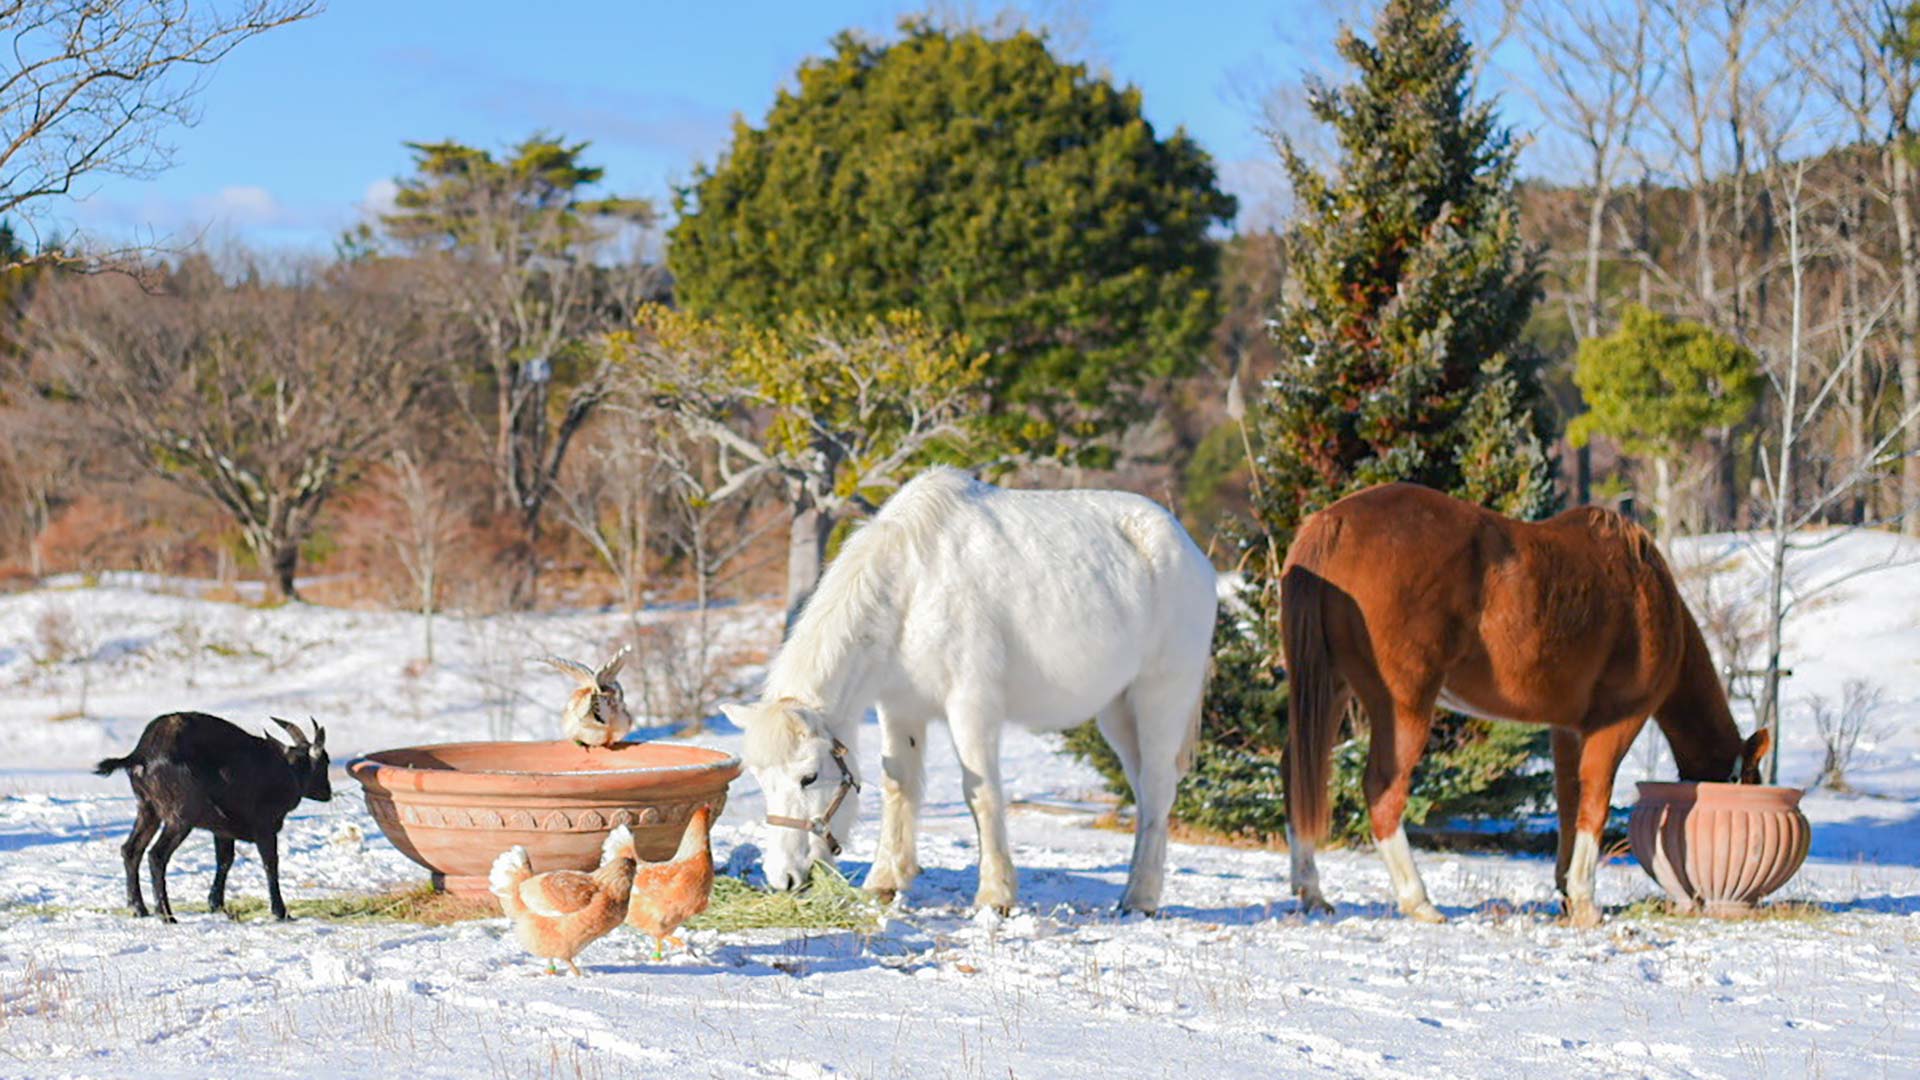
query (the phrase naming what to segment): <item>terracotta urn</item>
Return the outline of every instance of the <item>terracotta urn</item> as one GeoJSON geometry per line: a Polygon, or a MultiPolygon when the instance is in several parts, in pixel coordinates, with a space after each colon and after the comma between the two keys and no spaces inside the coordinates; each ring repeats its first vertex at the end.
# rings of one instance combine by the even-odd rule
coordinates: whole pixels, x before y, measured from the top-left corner
{"type": "Polygon", "coordinates": [[[383,750],[350,761],[346,771],[363,786],[367,808],[389,840],[411,859],[431,871],[435,886],[464,897],[491,900],[486,880],[493,861],[512,845],[525,846],[533,871],[595,868],[606,833],[619,824],[630,827],[642,859],[670,858],[693,810],[704,803],[718,815],[725,805],[727,787],[742,771],[737,756],[687,744],[639,743],[588,749],[567,741],[450,743],[383,750]]]}
{"type": "Polygon", "coordinates": [[[1629,825],[1630,845],[1641,866],[1685,912],[1703,909],[1709,916],[1736,917],[1751,911],[1756,902],[1785,884],[1801,866],[1810,847],[1811,827],[1798,807],[1804,791],[1785,787],[1699,782],[1641,782],[1629,825]]]}

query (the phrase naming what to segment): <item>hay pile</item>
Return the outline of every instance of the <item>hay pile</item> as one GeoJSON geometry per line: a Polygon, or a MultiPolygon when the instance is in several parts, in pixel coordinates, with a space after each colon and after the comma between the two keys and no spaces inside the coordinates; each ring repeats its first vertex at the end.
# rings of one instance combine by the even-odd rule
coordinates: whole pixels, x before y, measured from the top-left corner
{"type": "Polygon", "coordinates": [[[717,876],[708,910],[687,923],[687,929],[723,932],[765,929],[791,929],[875,931],[879,928],[883,907],[875,897],[852,884],[835,869],[816,864],[806,889],[795,892],[769,892],[754,888],[735,876],[717,876]]]}

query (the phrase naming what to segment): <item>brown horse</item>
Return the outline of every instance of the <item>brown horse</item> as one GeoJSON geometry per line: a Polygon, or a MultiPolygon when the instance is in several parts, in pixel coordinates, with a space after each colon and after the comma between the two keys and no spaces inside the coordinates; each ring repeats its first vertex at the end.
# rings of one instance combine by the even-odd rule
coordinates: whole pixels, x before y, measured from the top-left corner
{"type": "Polygon", "coordinates": [[[1401,825],[1414,768],[1424,750],[1436,705],[1474,716],[1551,725],[1560,827],[1556,879],[1570,922],[1587,927],[1600,921],[1593,899],[1600,838],[1618,765],[1651,714],[1661,726],[1683,779],[1756,782],[1768,736],[1740,737],[1701,633],[1647,532],[1613,512],[1584,506],[1540,523],[1519,522],[1421,486],[1398,483],[1374,487],[1341,500],[1304,521],[1288,553],[1281,581],[1283,644],[1291,690],[1286,775],[1293,888],[1307,910],[1331,910],[1320,890],[1313,847],[1328,834],[1330,758],[1348,695],[1358,699],[1371,723],[1371,742],[1364,780],[1371,827],[1404,915],[1441,922],[1415,866],[1401,825]]]}

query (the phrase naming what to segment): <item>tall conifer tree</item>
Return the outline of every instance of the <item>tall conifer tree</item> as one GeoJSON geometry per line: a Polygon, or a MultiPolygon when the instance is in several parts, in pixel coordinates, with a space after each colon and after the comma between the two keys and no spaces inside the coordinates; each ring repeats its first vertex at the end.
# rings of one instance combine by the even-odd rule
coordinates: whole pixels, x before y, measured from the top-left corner
{"type": "Polygon", "coordinates": [[[1537,256],[1521,238],[1514,187],[1515,146],[1489,102],[1473,100],[1469,45],[1446,0],[1388,0],[1375,26],[1375,42],[1345,31],[1338,50],[1359,72],[1350,86],[1310,88],[1311,113],[1336,131],[1340,158],[1330,172],[1315,168],[1289,143],[1281,148],[1302,211],[1293,233],[1289,270],[1293,285],[1273,324],[1281,360],[1255,415],[1263,453],[1257,510],[1270,541],[1282,548],[1303,516],[1365,486],[1398,479],[1419,482],[1521,517],[1541,517],[1554,503],[1545,437],[1547,420],[1536,377],[1537,360],[1519,340],[1538,292],[1537,256]]]}

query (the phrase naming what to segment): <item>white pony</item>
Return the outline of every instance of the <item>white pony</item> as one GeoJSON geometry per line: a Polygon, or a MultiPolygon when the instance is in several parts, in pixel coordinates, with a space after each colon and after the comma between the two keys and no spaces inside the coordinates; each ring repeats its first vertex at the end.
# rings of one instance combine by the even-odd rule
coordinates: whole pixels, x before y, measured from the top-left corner
{"type": "Polygon", "coordinates": [[[868,706],[876,706],[883,736],[883,819],[867,888],[891,898],[917,876],[916,821],[923,797],[925,740],[929,720],[946,719],[963,771],[964,792],[980,835],[979,906],[1007,910],[1016,902],[1016,876],[1007,848],[999,756],[1004,724],[1057,732],[1092,717],[1119,756],[1136,797],[1137,826],[1124,909],[1152,912],[1161,898],[1169,811],[1197,734],[1216,606],[1213,567],[1177,521],[1152,500],[1117,491],[1005,491],[939,467],[906,484],[846,545],[824,576],[773,664],[760,703],[722,708],[746,733],[746,758],[766,797],[771,838],[765,861],[766,878],[776,888],[798,888],[815,860],[831,862],[858,816],[855,732],[868,706]]]}

